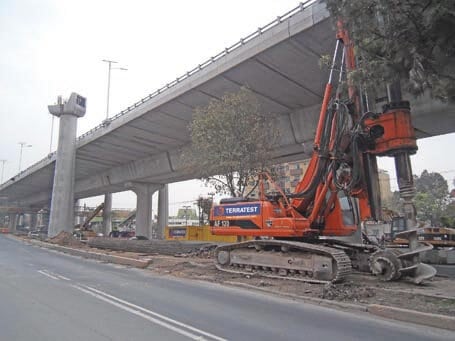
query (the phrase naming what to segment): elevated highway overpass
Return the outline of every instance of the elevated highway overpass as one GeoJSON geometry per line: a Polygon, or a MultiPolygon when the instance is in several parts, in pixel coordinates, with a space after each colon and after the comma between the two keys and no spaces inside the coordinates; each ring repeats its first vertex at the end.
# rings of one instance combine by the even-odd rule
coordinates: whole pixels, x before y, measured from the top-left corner
{"type": "MultiPolygon", "coordinates": [[[[327,79],[327,73],[319,68],[318,62],[321,56],[333,53],[335,33],[332,21],[322,1],[317,1],[311,5],[303,4],[259,29],[200,65],[101,124],[77,138],[74,197],[80,198],[132,189],[137,193],[144,192],[141,184],[147,184],[146,197],[167,183],[196,178],[197,174],[190,173],[183,168],[180,159],[182,149],[191,142],[188,127],[195,107],[207,105],[211,99],[218,99],[228,92],[233,92],[246,84],[257,96],[263,109],[277,116],[281,133],[279,145],[274,153],[277,163],[306,158],[310,152],[324,87],[327,79]]],[[[40,208],[49,204],[51,197],[56,154],[50,155],[0,185],[0,197],[7,197],[9,202],[26,207],[40,208]]],[[[418,138],[443,134],[455,131],[455,105],[444,103],[428,98],[411,99],[413,121],[418,138]]]]}

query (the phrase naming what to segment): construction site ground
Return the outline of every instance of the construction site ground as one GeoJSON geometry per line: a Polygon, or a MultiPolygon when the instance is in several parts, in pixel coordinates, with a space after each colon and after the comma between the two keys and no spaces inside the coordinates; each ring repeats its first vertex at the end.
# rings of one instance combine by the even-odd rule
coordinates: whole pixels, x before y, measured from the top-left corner
{"type": "MultiPolygon", "coordinates": [[[[93,248],[69,235],[62,234],[47,242],[81,250],[137,259],[149,260],[149,264],[144,270],[157,274],[202,281],[207,281],[227,285],[239,286],[253,290],[267,291],[276,294],[290,296],[296,298],[311,298],[313,302],[316,298],[327,303],[327,300],[333,301],[335,307],[337,302],[354,304],[360,307],[375,304],[455,317],[455,279],[447,278],[438,276],[422,285],[416,285],[405,281],[387,282],[382,282],[372,275],[357,273],[350,274],[344,282],[336,284],[314,284],[289,280],[273,279],[250,275],[244,275],[222,272],[215,267],[213,256],[213,247],[200,249],[200,244],[194,244],[194,252],[178,253],[178,243],[171,248],[167,246],[165,250],[171,250],[175,255],[163,254],[156,252],[137,252],[100,249],[93,248]]],[[[158,249],[170,241],[156,241],[157,249],[158,249]]],[[[21,236],[25,240],[29,240],[29,237],[21,236]]]]}

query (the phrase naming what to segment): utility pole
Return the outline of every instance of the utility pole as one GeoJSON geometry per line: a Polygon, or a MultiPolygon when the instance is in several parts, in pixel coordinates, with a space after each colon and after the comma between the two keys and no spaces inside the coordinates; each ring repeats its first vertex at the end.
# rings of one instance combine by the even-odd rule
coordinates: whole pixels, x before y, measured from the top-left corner
{"type": "Polygon", "coordinates": [[[183,207],[185,210],[185,226],[188,226],[188,209],[192,207],[190,206],[183,206],[183,207]]]}
{"type": "Polygon", "coordinates": [[[115,69],[124,71],[128,70],[127,68],[119,67],[112,67],[112,64],[116,64],[118,63],[117,61],[109,60],[101,60],[104,62],[108,63],[108,74],[107,93],[107,100],[106,115],[106,119],[107,121],[109,117],[109,113],[110,95],[110,86],[111,70],[115,70],[115,69]]]}
{"type": "MultiPolygon", "coordinates": [[[[104,203],[105,205],[103,211],[103,230],[105,235],[110,233],[112,230],[112,193],[105,193],[104,203]]],[[[111,70],[115,69],[122,70],[126,71],[126,68],[118,67],[112,67],[112,64],[117,64],[117,62],[112,60],[101,60],[104,62],[108,63],[108,72],[107,93],[106,116],[106,118],[104,122],[106,126],[109,124],[109,115],[110,93],[110,88],[111,70]]]]}
{"type": "MultiPolygon", "coordinates": [[[[208,195],[210,199],[210,207],[212,208],[214,204],[214,197],[216,193],[214,192],[209,192],[208,195]]],[[[208,215],[207,219],[209,220],[210,216],[210,209],[208,215]]]]}
{"type": "Polygon", "coordinates": [[[3,183],[4,171],[4,167],[7,160],[3,159],[4,160],[0,160],[0,161],[2,164],[1,178],[0,183],[3,183]]]}
{"type": "Polygon", "coordinates": [[[20,148],[20,152],[19,163],[18,172],[22,171],[21,170],[21,166],[22,158],[23,148],[26,147],[32,147],[32,145],[28,144],[28,146],[26,142],[20,142],[18,143],[21,147],[20,148]]]}

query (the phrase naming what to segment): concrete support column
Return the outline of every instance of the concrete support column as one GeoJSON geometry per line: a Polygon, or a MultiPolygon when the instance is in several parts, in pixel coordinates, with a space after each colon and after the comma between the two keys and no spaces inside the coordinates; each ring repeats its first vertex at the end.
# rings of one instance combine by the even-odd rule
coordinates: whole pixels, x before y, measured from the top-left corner
{"type": "Polygon", "coordinates": [[[64,104],[59,97],[59,104],[48,107],[52,114],[60,118],[58,144],[54,176],[49,223],[48,236],[52,237],[63,231],[72,232],[74,227],[74,183],[75,165],[76,143],[77,117],[82,117],[85,113],[85,98],[72,93],[68,101],[64,104]]]}
{"type": "Polygon", "coordinates": [[[155,191],[159,189],[161,185],[150,184],[144,183],[129,183],[125,185],[135,192],[137,196],[136,217],[136,236],[144,236],[150,239],[152,238],[153,219],[152,210],[152,197],[155,191]]]}
{"type": "Polygon", "coordinates": [[[36,212],[34,212],[30,214],[30,230],[32,230],[36,229],[38,220],[38,213],[36,212]]]}
{"type": "Polygon", "coordinates": [[[106,193],[104,198],[103,217],[103,232],[104,236],[108,236],[109,234],[112,230],[112,193],[106,193]]]}
{"type": "Polygon", "coordinates": [[[160,239],[164,239],[165,237],[165,228],[168,224],[169,210],[169,198],[168,187],[167,183],[164,187],[159,190],[158,205],[158,217],[157,238],[160,239]]]}
{"type": "Polygon", "coordinates": [[[50,204],[49,206],[39,211],[38,216],[38,226],[42,226],[49,227],[49,220],[50,218],[49,211],[48,207],[50,207],[50,204]]]}
{"type": "Polygon", "coordinates": [[[15,233],[19,217],[19,214],[10,214],[9,217],[9,221],[8,228],[10,233],[15,233]]]}
{"type": "Polygon", "coordinates": [[[76,132],[77,124],[77,117],[72,115],[62,115],[60,120],[59,137],[56,162],[50,214],[50,221],[48,233],[49,237],[53,237],[62,231],[72,232],[74,220],[74,179],[75,157],[76,132]]]}
{"type": "Polygon", "coordinates": [[[80,199],[76,199],[74,205],[74,226],[81,224],[80,209],[80,199]]]}

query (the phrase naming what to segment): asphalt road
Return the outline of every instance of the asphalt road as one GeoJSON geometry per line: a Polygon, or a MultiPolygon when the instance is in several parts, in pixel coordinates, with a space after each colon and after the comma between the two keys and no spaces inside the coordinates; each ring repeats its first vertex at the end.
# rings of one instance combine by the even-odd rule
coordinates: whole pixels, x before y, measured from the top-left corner
{"type": "Polygon", "coordinates": [[[442,330],[385,320],[367,314],[342,312],[287,299],[273,297],[245,290],[224,287],[214,284],[156,276],[146,271],[90,261],[27,245],[0,235],[0,340],[220,340],[338,340],[455,340],[455,333],[442,330]]]}

